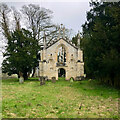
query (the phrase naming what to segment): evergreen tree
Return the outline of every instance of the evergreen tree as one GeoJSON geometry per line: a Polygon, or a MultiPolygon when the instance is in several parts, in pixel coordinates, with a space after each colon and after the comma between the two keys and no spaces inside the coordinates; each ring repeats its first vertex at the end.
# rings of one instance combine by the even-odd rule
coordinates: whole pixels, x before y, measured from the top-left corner
{"type": "MultiPolygon", "coordinates": [[[[35,59],[37,60],[36,57],[37,52],[39,48],[37,40],[33,39],[32,36],[32,34],[27,30],[23,29],[21,30],[15,30],[15,31],[11,33],[11,35],[8,40],[8,44],[6,48],[6,50],[4,54],[5,59],[3,61],[2,65],[2,69],[3,73],[8,73],[8,75],[14,74],[18,74],[18,76],[23,77],[25,81],[27,78],[28,80],[28,76],[30,72],[31,74],[32,68],[33,68],[35,59]]],[[[38,61],[35,62],[39,63],[38,62],[38,61]]]]}
{"type": "Polygon", "coordinates": [[[120,48],[120,40],[119,42],[120,34],[120,20],[119,22],[120,16],[120,2],[116,3],[111,2],[111,3],[91,2],[90,5],[92,7],[91,9],[87,14],[87,20],[83,26],[83,44],[85,65],[86,72],[88,77],[96,78],[102,81],[111,85],[118,86],[120,86],[119,76],[120,72],[120,48]]]}

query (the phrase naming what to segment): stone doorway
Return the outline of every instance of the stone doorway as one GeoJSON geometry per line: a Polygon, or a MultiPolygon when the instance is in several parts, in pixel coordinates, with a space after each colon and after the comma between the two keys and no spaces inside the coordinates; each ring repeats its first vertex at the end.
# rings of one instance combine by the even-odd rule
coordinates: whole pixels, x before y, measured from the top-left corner
{"type": "Polygon", "coordinates": [[[58,71],[58,77],[66,77],[66,72],[64,68],[59,68],[58,71]]]}

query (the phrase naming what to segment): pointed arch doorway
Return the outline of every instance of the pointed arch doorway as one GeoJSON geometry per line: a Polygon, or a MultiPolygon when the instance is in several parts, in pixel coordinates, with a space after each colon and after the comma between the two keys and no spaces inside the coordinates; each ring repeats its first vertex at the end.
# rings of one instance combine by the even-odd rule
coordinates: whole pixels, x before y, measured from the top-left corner
{"type": "Polygon", "coordinates": [[[65,79],[66,75],[66,72],[64,68],[59,68],[58,71],[58,77],[64,77],[65,79]]]}

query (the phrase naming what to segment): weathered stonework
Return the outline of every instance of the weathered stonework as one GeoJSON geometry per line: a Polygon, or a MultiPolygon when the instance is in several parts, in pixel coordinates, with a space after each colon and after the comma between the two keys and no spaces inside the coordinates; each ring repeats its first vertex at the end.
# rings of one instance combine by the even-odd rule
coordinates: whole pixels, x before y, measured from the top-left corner
{"type": "MultiPolygon", "coordinates": [[[[84,76],[84,66],[83,57],[83,53],[81,49],[74,45],[68,40],[67,40],[64,38],[60,38],[48,45],[45,43],[45,39],[44,42],[44,47],[40,54],[41,54],[41,59],[39,63],[39,76],[43,76],[46,77],[46,75],[48,79],[53,79],[51,78],[55,77],[57,81],[60,73],[61,76],[62,74],[64,75],[66,80],[70,80],[71,77],[75,79],[78,77],[83,76],[84,76]],[[58,51],[61,50],[60,52],[58,51]]],[[[80,43],[80,38],[78,41],[79,45],[80,43]]]]}

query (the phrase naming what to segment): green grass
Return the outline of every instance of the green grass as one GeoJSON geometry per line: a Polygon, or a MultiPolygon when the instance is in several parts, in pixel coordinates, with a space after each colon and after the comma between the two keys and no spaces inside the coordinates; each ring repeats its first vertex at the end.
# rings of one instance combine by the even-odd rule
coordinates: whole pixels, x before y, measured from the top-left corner
{"type": "Polygon", "coordinates": [[[24,82],[24,84],[19,84],[18,80],[17,79],[13,79],[3,80],[2,83],[2,117],[5,118],[118,118],[118,94],[119,90],[116,89],[108,86],[104,86],[99,84],[94,80],[90,81],[87,80],[83,81],[76,81],[74,82],[66,81],[62,78],[58,78],[60,79],[55,83],[50,82],[52,81],[47,81],[45,85],[41,86],[40,85],[39,81],[37,81],[37,78],[33,78],[24,82]],[[79,108],[81,104],[81,109],[79,109],[79,108]]]}

